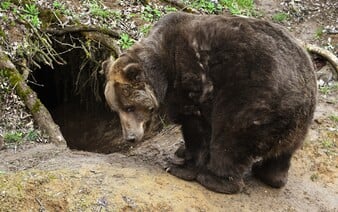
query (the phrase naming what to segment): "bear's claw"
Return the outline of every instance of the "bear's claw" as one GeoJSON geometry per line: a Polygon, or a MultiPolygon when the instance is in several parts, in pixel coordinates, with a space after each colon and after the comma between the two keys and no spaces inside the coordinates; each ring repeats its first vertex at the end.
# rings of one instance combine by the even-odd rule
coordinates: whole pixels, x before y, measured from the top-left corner
{"type": "Polygon", "coordinates": [[[192,181],[196,179],[197,175],[198,174],[197,169],[193,168],[188,168],[175,166],[171,166],[168,170],[169,173],[177,177],[188,181],[192,181]]]}
{"type": "Polygon", "coordinates": [[[241,192],[244,186],[244,183],[242,179],[236,179],[232,178],[226,179],[222,179],[210,173],[207,173],[203,172],[198,174],[196,180],[202,185],[208,189],[215,192],[223,193],[228,194],[232,194],[241,192]]]}

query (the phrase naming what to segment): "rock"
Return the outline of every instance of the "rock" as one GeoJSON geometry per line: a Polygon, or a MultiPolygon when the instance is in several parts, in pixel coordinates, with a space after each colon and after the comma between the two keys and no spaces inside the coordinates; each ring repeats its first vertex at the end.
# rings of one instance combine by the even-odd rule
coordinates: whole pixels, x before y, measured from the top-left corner
{"type": "Polygon", "coordinates": [[[333,80],[334,80],[334,74],[333,76],[334,71],[331,65],[325,65],[318,71],[317,72],[317,81],[319,86],[323,86],[328,85],[329,82],[333,80]]]}

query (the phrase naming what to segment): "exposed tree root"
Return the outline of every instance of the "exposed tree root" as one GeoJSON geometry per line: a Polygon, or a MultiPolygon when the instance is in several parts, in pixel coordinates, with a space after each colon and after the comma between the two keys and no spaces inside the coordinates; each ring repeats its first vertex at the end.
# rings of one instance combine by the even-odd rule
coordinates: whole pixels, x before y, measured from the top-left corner
{"type": "Polygon", "coordinates": [[[70,33],[83,32],[99,32],[99,33],[108,35],[111,37],[118,39],[120,38],[120,33],[116,31],[109,30],[104,28],[98,28],[83,26],[67,26],[69,27],[61,28],[49,28],[43,31],[54,35],[62,35],[70,33]]]}
{"type": "Polygon", "coordinates": [[[317,54],[321,56],[329,62],[333,67],[336,73],[337,76],[338,74],[338,58],[331,52],[325,49],[315,45],[311,44],[309,44],[305,43],[304,46],[309,52],[317,54]]]}
{"type": "Polygon", "coordinates": [[[44,106],[38,98],[36,93],[27,85],[23,77],[18,71],[14,65],[4,53],[0,48],[0,70],[4,70],[5,74],[9,79],[12,86],[14,86],[16,91],[18,95],[24,102],[27,107],[30,111],[34,118],[39,128],[43,131],[49,136],[49,140],[53,143],[59,145],[65,145],[66,147],[66,142],[62,134],[58,125],[54,121],[46,107],[44,106]]]}
{"type": "Polygon", "coordinates": [[[111,38],[111,37],[104,34],[99,33],[95,32],[84,32],[85,37],[88,39],[98,42],[102,44],[109,49],[115,54],[114,56],[116,57],[120,55],[122,53],[115,39],[111,38]]]}

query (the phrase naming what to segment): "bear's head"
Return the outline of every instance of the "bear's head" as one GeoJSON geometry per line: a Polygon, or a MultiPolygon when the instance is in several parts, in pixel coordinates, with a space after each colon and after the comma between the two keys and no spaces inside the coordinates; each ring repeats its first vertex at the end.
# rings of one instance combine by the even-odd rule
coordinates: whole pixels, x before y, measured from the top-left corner
{"type": "Polygon", "coordinates": [[[159,106],[159,105],[153,90],[148,83],[146,83],[144,71],[139,63],[126,54],[122,54],[115,62],[112,57],[111,57],[102,63],[102,68],[106,77],[106,82],[104,95],[107,102],[111,109],[119,114],[121,124],[123,133],[123,137],[126,141],[135,142],[140,141],[143,137],[145,130],[159,106]]]}

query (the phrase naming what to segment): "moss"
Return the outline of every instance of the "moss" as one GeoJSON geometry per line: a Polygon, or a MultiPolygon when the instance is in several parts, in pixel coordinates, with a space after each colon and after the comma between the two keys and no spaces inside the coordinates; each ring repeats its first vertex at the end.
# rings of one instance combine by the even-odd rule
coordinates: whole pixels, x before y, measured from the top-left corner
{"type": "Polygon", "coordinates": [[[8,78],[8,70],[4,69],[0,69],[0,77],[4,77],[8,78]]]}
{"type": "Polygon", "coordinates": [[[6,72],[8,73],[8,75],[10,82],[12,85],[16,85],[23,80],[21,76],[18,74],[14,73],[10,71],[6,72]]]}
{"type": "Polygon", "coordinates": [[[16,90],[17,92],[17,93],[23,101],[26,101],[28,96],[29,96],[30,93],[31,95],[31,91],[28,89],[23,89],[20,85],[19,88],[18,86],[16,90]]]}
{"type": "Polygon", "coordinates": [[[31,110],[32,113],[34,114],[40,111],[40,109],[42,105],[41,101],[38,99],[37,98],[31,110]]]}
{"type": "Polygon", "coordinates": [[[24,81],[23,80],[22,76],[20,74],[12,73],[14,72],[9,72],[8,74],[9,80],[11,84],[11,85],[16,86],[16,91],[19,96],[22,100],[26,101],[28,96],[31,92],[29,89],[25,89],[20,86],[19,83],[20,82],[24,81]]]}
{"type": "MultiPolygon", "coordinates": [[[[23,81],[23,79],[21,75],[13,72],[13,71],[6,69],[1,69],[0,72],[0,76],[5,77],[7,77],[9,80],[10,84],[16,88],[16,91],[18,95],[22,100],[26,101],[29,94],[30,96],[31,92],[30,89],[25,89],[20,86],[19,82],[23,81]]],[[[8,59],[6,57],[2,59],[8,59]]]]}
{"type": "Polygon", "coordinates": [[[6,36],[5,32],[1,29],[0,30],[0,37],[5,38],[6,38],[6,36]]]}

